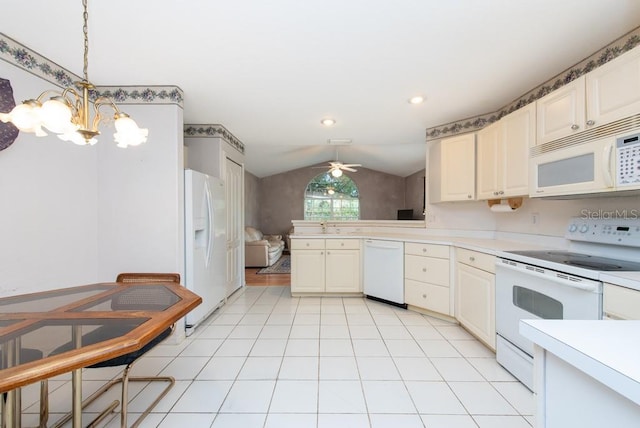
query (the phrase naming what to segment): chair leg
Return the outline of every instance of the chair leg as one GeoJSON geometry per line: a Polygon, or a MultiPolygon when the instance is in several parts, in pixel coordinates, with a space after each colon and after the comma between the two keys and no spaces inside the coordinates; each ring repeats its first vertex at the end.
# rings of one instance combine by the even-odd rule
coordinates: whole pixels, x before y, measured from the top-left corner
{"type": "MultiPolygon", "coordinates": [[[[92,403],[118,383],[122,383],[121,401],[115,400],[96,417],[91,423],[87,425],[87,428],[92,428],[98,425],[102,420],[116,409],[121,404],[121,428],[127,428],[128,398],[128,386],[129,382],[167,382],[168,384],[164,389],[133,424],[131,428],[137,427],[159,402],[169,391],[175,383],[175,378],[168,376],[142,377],[130,377],[129,374],[132,364],[125,367],[122,377],[111,380],[82,402],[83,409],[92,403]]],[[[56,423],[52,428],[60,428],[71,419],[71,414],[68,414],[56,423]]]]}

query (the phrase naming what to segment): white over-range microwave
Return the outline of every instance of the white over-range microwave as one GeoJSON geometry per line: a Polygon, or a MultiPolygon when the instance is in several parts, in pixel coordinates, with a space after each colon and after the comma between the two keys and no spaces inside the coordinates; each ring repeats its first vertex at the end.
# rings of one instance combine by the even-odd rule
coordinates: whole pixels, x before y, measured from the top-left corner
{"type": "Polygon", "coordinates": [[[597,194],[609,192],[637,192],[640,188],[640,126],[629,131],[612,134],[616,129],[595,130],[587,134],[550,142],[532,149],[530,157],[530,197],[569,197],[590,194],[597,194]]]}

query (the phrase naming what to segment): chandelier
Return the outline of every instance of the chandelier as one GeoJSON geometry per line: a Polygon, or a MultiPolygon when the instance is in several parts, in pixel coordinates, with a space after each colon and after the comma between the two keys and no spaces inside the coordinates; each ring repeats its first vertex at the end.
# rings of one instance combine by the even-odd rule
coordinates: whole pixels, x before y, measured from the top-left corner
{"type": "Polygon", "coordinates": [[[0,113],[0,120],[5,123],[10,122],[19,130],[41,136],[47,135],[43,128],[57,135],[60,139],[80,145],[94,145],[97,141],[96,137],[100,134],[98,128],[102,121],[106,122],[108,118],[103,115],[101,109],[111,108],[115,127],[114,139],[118,147],[136,146],[147,141],[148,130],[139,128],[135,121],[125,113],[120,111],[114,102],[108,97],[100,96],[93,100],[94,118],[90,118],[90,92],[95,86],[88,81],[88,21],[87,0],[83,0],[84,65],[83,70],[83,79],[75,83],[75,87],[68,87],[61,91],[53,90],[48,90],[39,95],[36,99],[29,99],[18,105],[8,114],[0,113]],[[43,102],[46,96],[51,97],[43,102]]]}

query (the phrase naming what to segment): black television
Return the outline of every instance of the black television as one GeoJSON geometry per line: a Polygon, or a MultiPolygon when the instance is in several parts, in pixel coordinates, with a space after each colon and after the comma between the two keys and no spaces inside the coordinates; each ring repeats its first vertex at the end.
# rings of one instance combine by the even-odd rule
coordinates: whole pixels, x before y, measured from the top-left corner
{"type": "Polygon", "coordinates": [[[397,211],[397,220],[413,220],[413,209],[400,209],[398,210],[397,211]]]}

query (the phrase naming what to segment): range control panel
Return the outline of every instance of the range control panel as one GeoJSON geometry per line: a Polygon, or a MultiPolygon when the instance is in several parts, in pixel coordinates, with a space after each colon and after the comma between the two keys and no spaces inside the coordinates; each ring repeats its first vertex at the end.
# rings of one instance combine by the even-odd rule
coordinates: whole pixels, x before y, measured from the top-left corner
{"type": "Polygon", "coordinates": [[[590,215],[598,218],[589,218],[589,214],[582,218],[572,218],[568,225],[565,236],[569,240],[636,247],[640,247],[640,210],[635,211],[631,210],[624,210],[625,212],[618,213],[602,212],[591,212],[590,215]],[[618,214],[629,216],[626,218],[601,218],[607,216],[612,216],[618,214]]]}
{"type": "Polygon", "coordinates": [[[617,138],[616,143],[616,155],[617,163],[616,182],[618,186],[636,186],[640,185],[640,133],[623,137],[617,138]]]}

